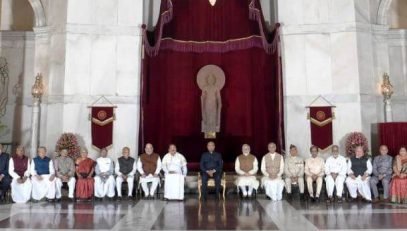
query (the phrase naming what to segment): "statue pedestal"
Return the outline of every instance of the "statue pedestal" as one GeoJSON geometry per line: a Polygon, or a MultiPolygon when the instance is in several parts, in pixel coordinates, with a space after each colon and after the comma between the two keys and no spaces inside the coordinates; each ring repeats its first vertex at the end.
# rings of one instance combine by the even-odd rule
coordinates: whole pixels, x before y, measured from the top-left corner
{"type": "Polygon", "coordinates": [[[204,138],[207,139],[215,139],[216,137],[216,132],[205,132],[204,134],[204,138]]]}

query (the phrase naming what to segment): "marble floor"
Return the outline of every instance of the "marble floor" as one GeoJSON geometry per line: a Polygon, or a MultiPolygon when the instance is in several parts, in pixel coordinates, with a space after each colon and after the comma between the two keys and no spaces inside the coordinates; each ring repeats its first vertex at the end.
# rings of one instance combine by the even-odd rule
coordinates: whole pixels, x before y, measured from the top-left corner
{"type": "Polygon", "coordinates": [[[285,201],[275,202],[265,199],[263,195],[259,195],[257,199],[243,200],[230,195],[226,200],[217,201],[210,198],[205,203],[199,203],[195,195],[189,195],[184,202],[170,202],[159,200],[110,201],[84,202],[75,202],[63,201],[59,203],[49,203],[45,202],[22,204],[0,204],[0,230],[88,230],[92,229],[103,230],[234,230],[298,230],[302,231],[309,230],[353,230],[357,229],[374,230],[389,230],[394,229],[407,230],[407,205],[381,204],[368,204],[360,202],[327,205],[323,202],[317,204],[313,203],[295,201],[289,202],[285,201]]]}

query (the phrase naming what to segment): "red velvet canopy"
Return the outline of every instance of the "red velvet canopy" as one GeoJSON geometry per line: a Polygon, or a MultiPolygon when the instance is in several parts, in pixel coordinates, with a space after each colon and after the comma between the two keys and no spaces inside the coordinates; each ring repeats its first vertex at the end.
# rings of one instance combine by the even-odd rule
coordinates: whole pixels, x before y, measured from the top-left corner
{"type": "Polygon", "coordinates": [[[241,144],[248,143],[252,148],[252,153],[260,158],[267,150],[267,143],[274,141],[280,150],[284,145],[281,67],[279,53],[279,40],[278,25],[272,33],[265,31],[264,21],[258,0],[217,0],[216,6],[211,6],[208,0],[162,0],[161,15],[154,32],[144,31],[143,45],[146,53],[143,60],[142,85],[142,111],[140,133],[140,149],[147,141],[153,144],[157,152],[162,153],[166,152],[169,143],[175,143],[179,151],[184,154],[193,169],[197,166],[201,154],[205,149],[207,141],[201,132],[201,114],[200,99],[201,91],[196,82],[196,76],[200,68],[209,64],[219,65],[226,74],[226,83],[221,92],[222,101],[221,130],[215,141],[218,151],[222,152],[227,167],[232,166],[236,155],[240,154],[241,144]]]}
{"type": "MultiPolygon", "coordinates": [[[[401,147],[407,145],[407,123],[405,122],[387,122],[385,123],[379,123],[379,144],[382,145],[387,145],[389,150],[389,155],[394,156],[398,155],[401,147]]],[[[378,150],[374,150],[373,154],[374,153],[378,153],[378,150]]]]}

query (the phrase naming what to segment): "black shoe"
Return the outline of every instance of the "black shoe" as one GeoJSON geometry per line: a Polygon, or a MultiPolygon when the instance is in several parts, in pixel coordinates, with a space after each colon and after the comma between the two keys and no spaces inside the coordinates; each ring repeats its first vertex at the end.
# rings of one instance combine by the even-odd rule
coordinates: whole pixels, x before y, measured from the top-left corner
{"type": "Polygon", "coordinates": [[[58,198],[54,201],[57,202],[61,202],[61,198],[58,198]]]}
{"type": "Polygon", "coordinates": [[[348,200],[348,202],[354,202],[358,199],[356,198],[354,198],[350,197],[348,200]]]}
{"type": "Polygon", "coordinates": [[[328,199],[326,201],[327,204],[329,204],[333,202],[333,201],[332,197],[328,197],[328,199]]]}
{"type": "Polygon", "coordinates": [[[309,198],[311,202],[315,202],[315,198],[310,196],[309,198]]]}
{"type": "Polygon", "coordinates": [[[287,193],[287,200],[290,201],[292,200],[292,194],[291,193],[287,193]]]}
{"type": "Polygon", "coordinates": [[[305,200],[305,198],[304,193],[300,193],[300,199],[301,201],[305,200]]]}
{"type": "Polygon", "coordinates": [[[338,197],[337,199],[337,203],[343,203],[342,197],[338,197]]]}
{"type": "Polygon", "coordinates": [[[316,197],[315,200],[316,203],[319,203],[320,202],[320,198],[318,197],[316,197]]]}
{"type": "Polygon", "coordinates": [[[116,201],[121,201],[122,197],[118,196],[116,199],[116,201]]]}

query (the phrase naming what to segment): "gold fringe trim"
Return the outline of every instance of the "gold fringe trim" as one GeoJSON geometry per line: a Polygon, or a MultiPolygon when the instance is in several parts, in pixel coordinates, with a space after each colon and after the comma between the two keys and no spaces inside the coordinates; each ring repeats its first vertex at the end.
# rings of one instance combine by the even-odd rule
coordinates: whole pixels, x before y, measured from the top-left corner
{"type": "MultiPolygon", "coordinates": [[[[92,148],[93,148],[100,152],[101,149],[92,144],[92,148]]],[[[113,144],[108,145],[110,146],[108,146],[104,148],[108,149],[112,148],[113,144]]]]}
{"type": "Polygon", "coordinates": [[[322,127],[332,122],[333,120],[333,118],[329,118],[323,121],[321,121],[321,122],[313,118],[310,118],[311,122],[312,123],[320,127],[322,127]]]}
{"type": "Polygon", "coordinates": [[[95,118],[92,118],[92,122],[100,126],[104,126],[108,124],[113,122],[114,121],[114,117],[110,117],[110,118],[103,121],[101,121],[95,118]]]}
{"type": "Polygon", "coordinates": [[[332,144],[330,145],[324,149],[318,148],[320,152],[324,152],[328,150],[329,148],[330,150],[333,145],[332,144]]]}
{"type": "Polygon", "coordinates": [[[262,38],[261,36],[255,35],[250,35],[252,36],[242,37],[243,38],[230,39],[223,41],[201,41],[185,40],[181,40],[175,39],[168,37],[160,39],[163,41],[166,40],[170,40],[175,42],[184,43],[188,43],[205,44],[209,43],[216,44],[225,44],[231,42],[244,40],[254,38],[252,37],[262,38]]]}

